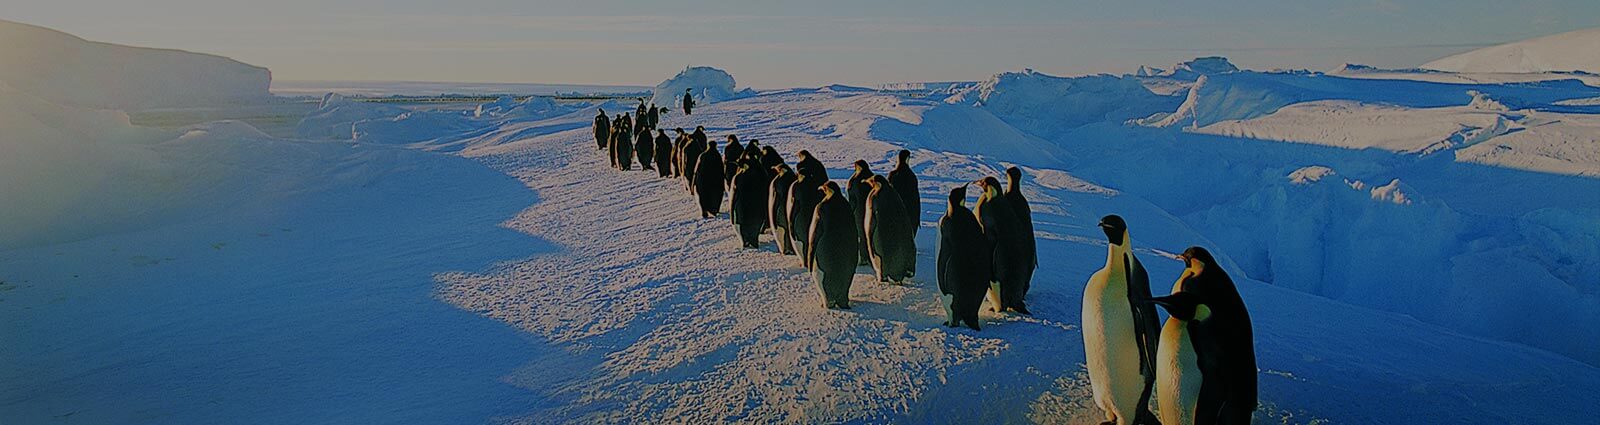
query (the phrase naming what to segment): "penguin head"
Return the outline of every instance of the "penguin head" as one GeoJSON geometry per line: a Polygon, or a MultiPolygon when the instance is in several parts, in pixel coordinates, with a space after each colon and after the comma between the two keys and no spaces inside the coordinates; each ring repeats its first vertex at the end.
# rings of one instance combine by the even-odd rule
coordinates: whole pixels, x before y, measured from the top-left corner
{"type": "Polygon", "coordinates": [[[792,169],[786,164],[781,163],[773,167],[775,174],[782,176],[783,175],[787,175],[792,173],[792,169]]]}
{"type": "Polygon", "coordinates": [[[1120,216],[1112,214],[1104,217],[1099,221],[1099,226],[1107,237],[1108,241],[1113,245],[1122,245],[1125,241],[1128,232],[1126,223],[1120,216]]]}
{"type": "Polygon", "coordinates": [[[1194,269],[1198,269],[1197,272],[1216,265],[1216,261],[1210,252],[1204,248],[1197,246],[1193,246],[1186,249],[1180,256],[1185,262],[1187,268],[1194,269]]]}
{"type": "Polygon", "coordinates": [[[824,184],[820,186],[819,190],[823,192],[825,198],[833,196],[838,193],[840,189],[836,182],[829,181],[824,184]]]}
{"type": "Polygon", "coordinates": [[[713,152],[715,152],[717,147],[716,143],[714,140],[710,140],[709,142],[708,140],[708,149],[713,152]]]}
{"type": "Polygon", "coordinates": [[[1006,168],[1005,172],[1009,180],[1016,182],[1016,181],[1020,181],[1022,174],[1021,170],[1017,167],[1013,166],[1006,168]]]}
{"type": "Polygon", "coordinates": [[[977,181],[982,191],[980,197],[998,194],[1001,189],[998,179],[991,176],[987,176],[982,179],[977,181]]]}
{"type": "Polygon", "coordinates": [[[1182,321],[1205,321],[1211,317],[1211,310],[1197,293],[1183,291],[1166,296],[1153,298],[1147,301],[1161,306],[1168,312],[1170,316],[1182,321]]]}
{"type": "Polygon", "coordinates": [[[776,149],[771,146],[763,146],[762,151],[764,155],[777,155],[776,149]]]}
{"type": "Polygon", "coordinates": [[[797,152],[797,156],[802,159],[811,158],[811,153],[807,150],[803,150],[803,149],[797,152]]]}
{"type": "Polygon", "coordinates": [[[888,185],[888,182],[886,178],[880,175],[872,175],[867,181],[868,185],[875,190],[888,185]]]}
{"type": "Polygon", "coordinates": [[[949,197],[949,201],[952,206],[962,206],[966,197],[968,185],[964,184],[963,185],[955,187],[950,191],[949,197]]]}
{"type": "Polygon", "coordinates": [[[855,169],[858,173],[864,171],[869,171],[869,165],[866,161],[857,159],[853,164],[855,169]]]}
{"type": "Polygon", "coordinates": [[[903,149],[898,152],[898,158],[901,163],[905,163],[909,158],[912,153],[908,150],[903,149]]]}
{"type": "Polygon", "coordinates": [[[605,115],[605,112],[603,108],[597,108],[599,113],[599,115],[605,115]]]}

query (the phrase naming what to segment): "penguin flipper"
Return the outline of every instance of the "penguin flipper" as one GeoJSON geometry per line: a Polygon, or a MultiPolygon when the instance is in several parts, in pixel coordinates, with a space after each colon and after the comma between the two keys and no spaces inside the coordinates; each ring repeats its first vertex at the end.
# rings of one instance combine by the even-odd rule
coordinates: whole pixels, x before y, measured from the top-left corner
{"type": "Polygon", "coordinates": [[[1140,356],[1140,364],[1141,374],[1145,376],[1147,382],[1152,380],[1155,374],[1156,350],[1159,337],[1159,318],[1154,305],[1143,301],[1151,298],[1148,274],[1136,257],[1130,253],[1124,259],[1128,275],[1127,283],[1129,300],[1131,305],[1137,342],[1140,356]]]}

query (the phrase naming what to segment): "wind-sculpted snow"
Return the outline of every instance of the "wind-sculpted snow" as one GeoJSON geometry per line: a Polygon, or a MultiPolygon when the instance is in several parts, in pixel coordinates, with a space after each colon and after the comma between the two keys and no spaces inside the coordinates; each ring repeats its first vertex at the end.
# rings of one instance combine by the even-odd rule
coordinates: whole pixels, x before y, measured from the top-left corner
{"type": "Polygon", "coordinates": [[[724,70],[711,67],[699,66],[686,68],[673,77],[662,82],[653,89],[653,102],[659,106],[663,106],[681,112],[681,98],[686,90],[690,92],[698,105],[705,105],[752,94],[750,90],[736,91],[734,78],[724,70]]]}
{"type": "Polygon", "coordinates": [[[62,32],[0,19],[0,79],[14,88],[57,104],[94,108],[117,109],[214,105],[267,100],[271,73],[266,69],[219,56],[175,50],[134,47],[88,41],[62,32]]]}
{"type": "Polygon", "coordinates": [[[1179,104],[1180,98],[1154,94],[1135,78],[1104,75],[1073,77],[1057,77],[1030,71],[1020,73],[1010,72],[996,75],[987,80],[947,98],[948,103],[975,106],[991,113],[1016,128],[1041,137],[1049,137],[1067,129],[1100,122],[1121,122],[1171,110],[1179,104]]]}

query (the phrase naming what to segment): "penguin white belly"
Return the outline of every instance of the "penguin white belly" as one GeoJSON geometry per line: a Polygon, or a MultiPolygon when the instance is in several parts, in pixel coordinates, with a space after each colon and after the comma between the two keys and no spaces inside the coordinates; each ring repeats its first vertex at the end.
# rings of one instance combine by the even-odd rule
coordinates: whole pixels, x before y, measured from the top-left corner
{"type": "Polygon", "coordinates": [[[1162,424],[1173,425],[1195,424],[1195,411],[1203,379],[1198,366],[1197,357],[1184,322],[1169,318],[1163,328],[1157,354],[1157,373],[1156,388],[1159,405],[1159,414],[1162,424]]]}
{"type": "Polygon", "coordinates": [[[1085,289],[1083,304],[1083,334],[1088,370],[1096,404],[1110,416],[1114,414],[1118,424],[1131,423],[1135,418],[1139,397],[1143,390],[1144,379],[1140,372],[1140,361],[1134,328],[1131,306],[1128,300],[1125,277],[1110,278],[1113,273],[1103,269],[1093,276],[1085,289]]]}

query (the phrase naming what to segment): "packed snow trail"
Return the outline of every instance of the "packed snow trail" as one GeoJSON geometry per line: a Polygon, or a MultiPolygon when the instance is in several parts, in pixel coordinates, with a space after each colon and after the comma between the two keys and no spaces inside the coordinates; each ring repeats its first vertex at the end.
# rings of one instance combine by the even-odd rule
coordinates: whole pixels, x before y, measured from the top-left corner
{"type": "MultiPolygon", "coordinates": [[[[565,247],[564,251],[501,264],[487,272],[441,274],[440,297],[463,308],[493,317],[567,347],[523,366],[508,379],[548,400],[514,422],[750,421],[755,422],[1010,422],[1091,423],[1100,415],[1085,397],[1078,305],[1084,279],[1103,263],[1105,244],[1091,224],[1102,214],[1118,213],[1130,218],[1136,246],[1159,288],[1179,273],[1180,263],[1162,259],[1188,245],[1210,245],[1178,220],[1145,201],[1049,169],[1027,168],[1024,188],[1034,205],[1042,262],[1029,298],[1034,317],[984,313],[984,331],[943,328],[936,286],[927,273],[905,287],[874,282],[867,267],[860,268],[851,295],[856,307],[848,312],[822,309],[815,286],[794,257],[778,255],[765,235],[761,251],[741,250],[726,216],[702,220],[681,179],[661,179],[652,172],[612,170],[586,128],[478,145],[464,153],[519,178],[542,198],[506,225],[565,247]]],[[[1401,316],[1337,304],[1312,296],[1241,279],[1240,287],[1256,318],[1263,404],[1257,419],[1275,422],[1476,421],[1543,422],[1569,416],[1544,407],[1585,405],[1580,400],[1600,383],[1600,373],[1588,366],[1525,347],[1458,336],[1401,316]],[[1505,364],[1496,358],[1528,358],[1529,365],[1505,364]],[[1504,382],[1526,382],[1536,386],[1508,389],[1504,382]],[[1462,349],[1491,354],[1459,357],[1462,349]]],[[[779,149],[791,162],[797,149],[811,150],[842,181],[855,158],[866,158],[875,170],[887,170],[896,145],[873,139],[877,129],[904,135],[921,182],[923,221],[918,235],[919,269],[930,270],[936,222],[947,188],[987,175],[999,175],[1004,165],[981,155],[998,147],[980,144],[965,147],[978,155],[922,150],[920,137],[972,122],[922,122],[919,110],[886,95],[795,91],[706,106],[689,118],[669,114],[662,128],[704,126],[713,140],[731,132],[779,149]],[[919,131],[902,131],[904,125],[927,126],[919,131]]],[[[510,126],[507,131],[592,118],[592,110],[548,122],[510,126]]]]}

